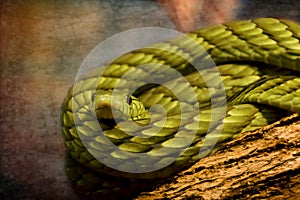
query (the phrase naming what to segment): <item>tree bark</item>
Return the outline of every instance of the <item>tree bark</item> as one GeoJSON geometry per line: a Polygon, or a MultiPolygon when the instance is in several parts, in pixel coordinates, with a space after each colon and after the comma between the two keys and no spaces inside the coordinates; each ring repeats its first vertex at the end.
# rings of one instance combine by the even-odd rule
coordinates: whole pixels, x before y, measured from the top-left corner
{"type": "Polygon", "coordinates": [[[188,169],[167,180],[152,191],[142,193],[137,199],[216,199],[300,199],[300,114],[294,114],[277,122],[256,131],[243,134],[235,140],[225,144],[223,148],[214,155],[204,158],[188,169]]]}

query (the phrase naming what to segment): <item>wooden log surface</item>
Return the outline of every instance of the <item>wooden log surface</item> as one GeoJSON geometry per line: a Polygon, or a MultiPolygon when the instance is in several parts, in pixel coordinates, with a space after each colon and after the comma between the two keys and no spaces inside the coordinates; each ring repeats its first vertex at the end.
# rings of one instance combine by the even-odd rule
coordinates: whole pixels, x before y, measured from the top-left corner
{"type": "Polygon", "coordinates": [[[211,156],[204,158],[188,169],[167,180],[152,191],[143,193],[136,198],[140,200],[159,199],[300,199],[300,114],[294,114],[279,121],[256,131],[243,134],[236,139],[224,145],[224,148],[211,156]]]}

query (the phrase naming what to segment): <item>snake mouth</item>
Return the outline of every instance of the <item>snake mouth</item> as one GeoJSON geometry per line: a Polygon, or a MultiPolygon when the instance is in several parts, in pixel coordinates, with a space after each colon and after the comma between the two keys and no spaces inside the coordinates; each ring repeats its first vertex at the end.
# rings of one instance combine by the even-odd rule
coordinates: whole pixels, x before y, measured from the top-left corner
{"type": "Polygon", "coordinates": [[[96,114],[98,119],[114,119],[114,117],[110,106],[104,106],[100,108],[97,108],[96,110],[96,114]]]}
{"type": "Polygon", "coordinates": [[[109,95],[98,95],[100,96],[96,98],[94,102],[96,114],[97,118],[101,120],[101,119],[108,120],[123,120],[127,119],[125,114],[121,110],[121,105],[119,105],[118,101],[115,102],[113,101],[111,96],[109,95]]]}

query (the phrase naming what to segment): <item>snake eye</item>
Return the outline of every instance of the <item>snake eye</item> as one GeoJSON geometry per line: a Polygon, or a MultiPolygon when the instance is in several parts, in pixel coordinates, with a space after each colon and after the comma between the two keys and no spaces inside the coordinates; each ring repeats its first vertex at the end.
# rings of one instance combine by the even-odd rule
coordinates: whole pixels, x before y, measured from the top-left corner
{"type": "Polygon", "coordinates": [[[132,102],[132,97],[129,95],[127,95],[126,98],[126,102],[130,105],[132,102]]]}
{"type": "Polygon", "coordinates": [[[91,101],[94,102],[96,94],[93,94],[91,97],[91,101]]]}

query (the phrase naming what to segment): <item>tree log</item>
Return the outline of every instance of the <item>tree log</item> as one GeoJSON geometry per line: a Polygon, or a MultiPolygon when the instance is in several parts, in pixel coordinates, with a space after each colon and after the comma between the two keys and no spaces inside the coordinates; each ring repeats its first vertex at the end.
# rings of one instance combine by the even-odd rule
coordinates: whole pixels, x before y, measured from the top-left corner
{"type": "Polygon", "coordinates": [[[159,199],[267,199],[300,199],[300,114],[294,114],[277,122],[256,131],[246,133],[241,135],[234,140],[225,144],[223,148],[213,155],[202,159],[197,163],[188,169],[171,178],[166,180],[152,191],[142,193],[136,198],[140,200],[159,199]]]}

